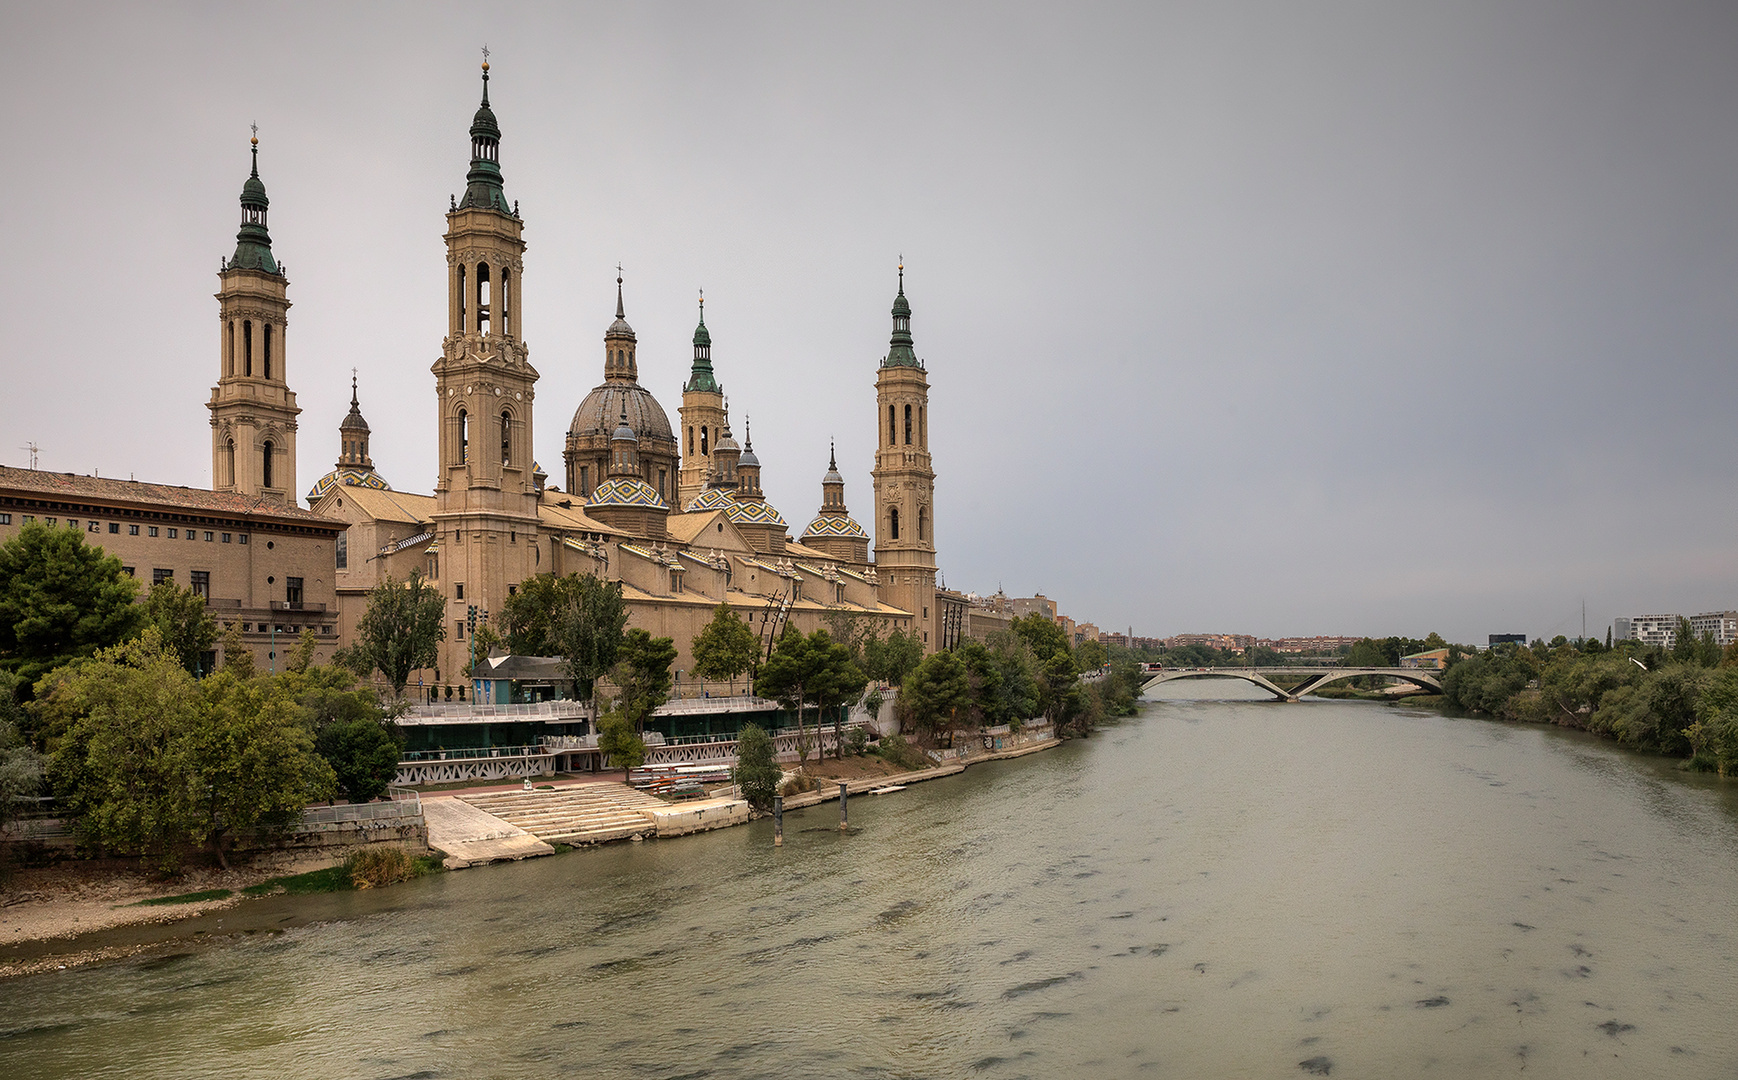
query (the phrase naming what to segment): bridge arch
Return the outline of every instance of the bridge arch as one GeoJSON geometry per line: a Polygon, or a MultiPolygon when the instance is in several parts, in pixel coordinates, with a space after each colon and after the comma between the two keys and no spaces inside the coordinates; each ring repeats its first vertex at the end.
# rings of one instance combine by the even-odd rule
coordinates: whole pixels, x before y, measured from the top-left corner
{"type": "Polygon", "coordinates": [[[1442,693],[1442,688],[1437,673],[1428,669],[1398,668],[1339,668],[1317,669],[1295,668],[1182,668],[1162,671],[1145,682],[1142,693],[1165,683],[1194,678],[1236,678],[1252,683],[1272,693],[1281,700],[1294,701],[1327,685],[1362,676],[1379,676],[1392,678],[1409,684],[1414,688],[1394,696],[1402,697],[1417,693],[1442,693]],[[1289,690],[1283,689],[1270,679],[1271,674],[1287,679],[1302,676],[1304,680],[1289,690]]]}

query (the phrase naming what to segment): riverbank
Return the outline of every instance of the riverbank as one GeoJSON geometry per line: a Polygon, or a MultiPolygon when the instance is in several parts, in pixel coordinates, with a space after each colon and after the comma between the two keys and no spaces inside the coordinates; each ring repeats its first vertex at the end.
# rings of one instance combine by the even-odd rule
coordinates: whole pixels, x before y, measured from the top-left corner
{"type": "MultiPolygon", "coordinates": [[[[165,879],[132,860],[65,861],[45,868],[13,867],[0,898],[0,979],[138,955],[176,937],[154,929],[177,923],[191,923],[255,900],[243,891],[280,877],[330,868],[342,862],[331,857],[280,853],[262,854],[243,867],[190,869],[173,879],[165,879]],[[93,936],[127,936],[128,928],[153,931],[135,940],[122,940],[91,946],[93,936]],[[221,892],[227,895],[181,901],[185,897],[221,892]]],[[[879,788],[910,785],[961,773],[971,764],[1022,757],[1060,746],[1060,739],[1004,750],[977,751],[961,760],[918,770],[845,778],[849,795],[860,795],[879,788]]],[[[785,809],[795,810],[839,798],[838,779],[825,778],[820,789],[786,798],[785,809]]],[[[520,785],[476,785],[443,793],[461,794],[520,789],[520,785]]]]}

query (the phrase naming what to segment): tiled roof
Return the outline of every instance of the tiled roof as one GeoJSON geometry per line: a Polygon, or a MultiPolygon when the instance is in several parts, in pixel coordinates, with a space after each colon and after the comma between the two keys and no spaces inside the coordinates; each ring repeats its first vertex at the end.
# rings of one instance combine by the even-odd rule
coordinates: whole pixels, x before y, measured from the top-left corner
{"type": "Polygon", "coordinates": [[[65,500],[73,499],[265,518],[298,524],[342,528],[345,524],[266,497],[217,492],[203,489],[0,466],[0,490],[65,500]]]}
{"type": "Polygon", "coordinates": [[[390,485],[373,470],[365,470],[352,467],[346,467],[333,470],[320,478],[305,496],[306,501],[312,504],[328,491],[337,486],[354,487],[363,487],[379,490],[391,490],[390,485]]]}
{"type": "Polygon", "coordinates": [[[784,528],[787,524],[775,508],[763,501],[751,501],[749,502],[735,502],[725,510],[734,523],[763,524],[784,528]]]}
{"type": "Polygon", "coordinates": [[[686,509],[688,513],[717,509],[727,510],[736,504],[734,498],[726,491],[716,488],[708,488],[690,502],[686,509]]]}
{"type": "Polygon", "coordinates": [[[655,489],[639,477],[626,477],[618,476],[610,479],[594,488],[587,502],[587,507],[612,506],[624,506],[663,509],[666,505],[655,489]]]}
{"type": "Polygon", "coordinates": [[[817,518],[808,526],[804,536],[841,537],[868,540],[869,536],[859,523],[848,516],[822,516],[817,518]]]}

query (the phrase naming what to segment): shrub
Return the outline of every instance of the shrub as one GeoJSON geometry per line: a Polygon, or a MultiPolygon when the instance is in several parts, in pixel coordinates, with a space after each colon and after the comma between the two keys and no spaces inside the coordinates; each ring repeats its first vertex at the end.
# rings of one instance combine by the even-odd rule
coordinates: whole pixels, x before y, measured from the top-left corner
{"type": "Polygon", "coordinates": [[[753,724],[744,724],[738,736],[738,763],[732,770],[732,779],[741,789],[744,797],[754,809],[763,811],[771,808],[772,799],[777,792],[782,771],[776,762],[774,742],[764,730],[753,724]]]}
{"type": "Polygon", "coordinates": [[[780,795],[785,796],[816,790],[817,784],[814,778],[798,772],[785,781],[779,791],[780,795]]]}
{"type": "Polygon", "coordinates": [[[868,734],[864,727],[859,726],[853,729],[847,737],[846,752],[853,756],[860,756],[866,752],[868,744],[868,734]]]}
{"type": "Polygon", "coordinates": [[[912,770],[927,767],[930,763],[922,751],[912,745],[899,734],[882,737],[876,751],[882,758],[903,769],[912,770]]]}
{"type": "Polygon", "coordinates": [[[410,879],[420,875],[416,861],[408,851],[399,847],[368,847],[356,851],[346,860],[345,869],[354,888],[363,889],[381,887],[410,879]]]}

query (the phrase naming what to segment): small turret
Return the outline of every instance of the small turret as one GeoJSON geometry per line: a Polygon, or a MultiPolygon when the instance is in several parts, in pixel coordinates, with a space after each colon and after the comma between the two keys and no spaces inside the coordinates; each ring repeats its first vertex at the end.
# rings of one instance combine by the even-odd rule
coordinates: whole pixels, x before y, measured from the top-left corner
{"type": "Polygon", "coordinates": [[[505,198],[499,160],[500,127],[490,105],[488,94],[489,65],[486,59],[482,63],[482,99],[470,129],[472,156],[465,194],[458,200],[456,209],[480,208],[493,210],[510,217],[517,217],[505,198]]]}

